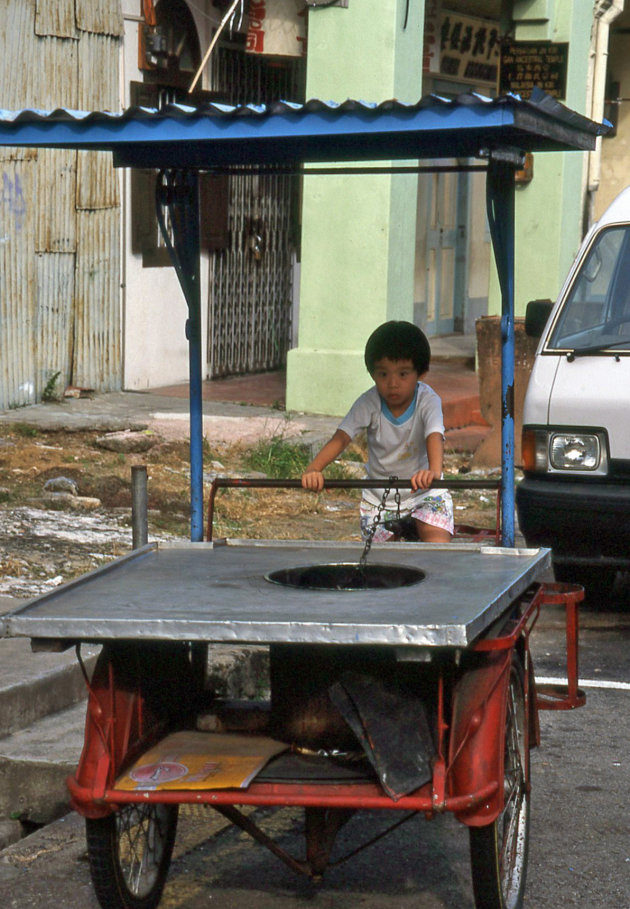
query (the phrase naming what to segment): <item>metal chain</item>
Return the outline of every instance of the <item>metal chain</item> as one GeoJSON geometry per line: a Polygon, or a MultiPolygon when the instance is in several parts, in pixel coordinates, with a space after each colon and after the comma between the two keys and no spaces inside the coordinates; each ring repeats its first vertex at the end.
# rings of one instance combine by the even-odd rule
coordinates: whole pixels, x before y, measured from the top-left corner
{"type": "MultiPolygon", "coordinates": [[[[392,487],[398,480],[398,476],[393,476],[389,478],[387,486],[384,489],[378,508],[377,512],[368,531],[365,542],[363,551],[359,561],[359,566],[360,570],[365,571],[368,555],[372,545],[373,539],[392,487]]],[[[400,518],[400,490],[396,486],[395,496],[395,500],[397,507],[397,517],[400,518]]]]}
{"type": "MultiPolygon", "coordinates": [[[[396,487],[394,496],[394,500],[396,504],[396,520],[399,521],[400,519],[401,499],[400,488],[396,487]]],[[[399,478],[393,477],[389,479],[391,484],[399,478]]]]}

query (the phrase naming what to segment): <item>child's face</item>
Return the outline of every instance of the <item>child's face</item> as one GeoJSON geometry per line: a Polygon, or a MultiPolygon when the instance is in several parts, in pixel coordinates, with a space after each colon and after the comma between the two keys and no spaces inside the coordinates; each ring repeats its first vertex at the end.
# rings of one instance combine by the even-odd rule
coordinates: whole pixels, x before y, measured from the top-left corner
{"type": "Polygon", "coordinates": [[[420,377],[411,359],[392,360],[385,356],[376,362],[372,376],[379,394],[394,416],[400,416],[411,404],[415,395],[416,385],[420,377]]]}

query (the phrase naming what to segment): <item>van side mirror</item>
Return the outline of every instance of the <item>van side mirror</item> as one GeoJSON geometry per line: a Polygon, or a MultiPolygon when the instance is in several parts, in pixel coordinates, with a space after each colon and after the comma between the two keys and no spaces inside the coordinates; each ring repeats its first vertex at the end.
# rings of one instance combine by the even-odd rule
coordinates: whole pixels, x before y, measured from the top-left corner
{"type": "Polygon", "coordinates": [[[540,299],[531,301],[527,304],[525,318],[525,332],[528,337],[540,338],[547,322],[553,306],[553,301],[549,299],[540,299]]]}

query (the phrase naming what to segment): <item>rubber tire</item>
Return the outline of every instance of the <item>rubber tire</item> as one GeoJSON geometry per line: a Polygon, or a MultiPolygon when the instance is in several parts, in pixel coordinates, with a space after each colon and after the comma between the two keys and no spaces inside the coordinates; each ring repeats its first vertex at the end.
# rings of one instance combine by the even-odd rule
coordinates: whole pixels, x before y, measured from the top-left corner
{"type": "Polygon", "coordinates": [[[101,819],[86,819],[86,835],[91,878],[101,909],[155,909],[159,904],[170,864],[177,826],[178,805],[144,804],[131,804],[123,807],[117,812],[101,819]],[[130,830],[134,833],[135,861],[131,865],[123,859],[129,854],[130,830]],[[143,880],[132,880],[132,874],[137,875],[138,871],[145,876],[143,880]],[[145,859],[154,849],[155,853],[148,863],[145,859]],[[151,842],[153,846],[146,850],[146,844],[151,842]]]}
{"type": "Polygon", "coordinates": [[[527,866],[529,839],[529,755],[522,665],[516,655],[511,666],[505,728],[505,753],[504,776],[505,806],[498,818],[487,826],[469,828],[471,868],[476,909],[520,909],[523,903],[527,866]],[[511,858],[506,866],[506,855],[511,858]],[[510,842],[505,839],[507,832],[510,842]]]}

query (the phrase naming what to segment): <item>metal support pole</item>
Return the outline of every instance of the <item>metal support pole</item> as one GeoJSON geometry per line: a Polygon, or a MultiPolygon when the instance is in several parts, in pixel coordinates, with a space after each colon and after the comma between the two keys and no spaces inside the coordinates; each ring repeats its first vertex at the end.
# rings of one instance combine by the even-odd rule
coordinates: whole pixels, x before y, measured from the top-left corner
{"type": "Polygon", "coordinates": [[[147,544],[148,540],[148,506],[147,483],[147,466],[132,466],[132,549],[137,549],[147,544]]]}
{"type": "Polygon", "coordinates": [[[188,318],[186,324],[186,335],[189,345],[190,466],[190,496],[191,542],[198,542],[203,540],[203,423],[202,400],[202,349],[200,271],[199,182],[197,170],[173,170],[161,172],[156,189],[156,211],[161,232],[174,266],[188,306],[188,318]],[[170,217],[170,231],[165,224],[164,209],[168,209],[170,217]]]}
{"type": "Polygon", "coordinates": [[[189,258],[191,270],[190,281],[190,292],[187,296],[189,315],[186,328],[186,333],[189,344],[190,443],[190,454],[191,476],[190,480],[191,502],[191,541],[198,542],[203,541],[203,437],[201,307],[199,254],[200,248],[198,174],[195,170],[187,173],[189,181],[190,200],[188,232],[189,258]]]}
{"type": "Polygon", "coordinates": [[[502,303],[501,320],[502,356],[501,383],[501,491],[502,513],[502,545],[513,548],[515,541],[514,511],[515,507],[514,469],[514,164],[490,158],[487,179],[487,209],[494,252],[501,290],[502,303]]]}

